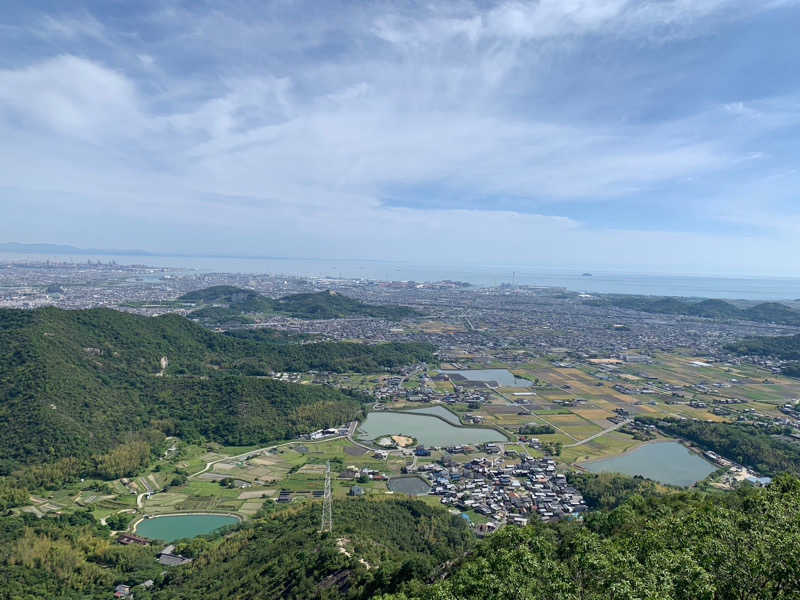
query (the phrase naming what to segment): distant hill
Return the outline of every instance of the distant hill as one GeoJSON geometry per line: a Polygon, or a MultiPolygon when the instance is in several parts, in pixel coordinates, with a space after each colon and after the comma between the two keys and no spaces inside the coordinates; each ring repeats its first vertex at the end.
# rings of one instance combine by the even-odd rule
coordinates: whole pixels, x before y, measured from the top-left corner
{"type": "Polygon", "coordinates": [[[177,300],[204,305],[191,313],[192,318],[221,322],[227,320],[242,321],[247,314],[277,314],[304,319],[327,319],[362,316],[397,320],[421,315],[409,307],[372,305],[364,303],[333,291],[289,295],[279,299],[272,299],[257,292],[232,286],[214,286],[185,294],[177,300]]]}
{"type": "Polygon", "coordinates": [[[692,301],[672,297],[624,296],[609,296],[601,299],[598,303],[650,313],[684,315],[720,319],[737,319],[796,326],[800,326],[800,312],[780,303],[772,302],[766,302],[742,309],[726,301],[715,299],[692,301]]]}
{"type": "Polygon", "coordinates": [[[290,295],[277,300],[277,311],[297,318],[318,319],[340,318],[354,316],[364,316],[396,320],[408,317],[420,316],[419,312],[407,307],[392,305],[387,306],[367,304],[333,291],[290,295]]]}
{"type": "Polygon", "coordinates": [[[214,333],[178,315],[149,318],[106,309],[72,311],[46,308],[29,311],[2,309],[0,317],[0,458],[18,462],[35,462],[107,451],[125,441],[130,434],[150,427],[168,431],[189,439],[209,439],[236,445],[262,443],[354,419],[361,411],[360,399],[327,387],[292,385],[260,377],[275,371],[293,370],[374,371],[432,359],[432,347],[421,344],[391,344],[369,345],[345,343],[298,344],[214,333]]]}
{"type": "Polygon", "coordinates": [[[30,244],[24,243],[9,242],[7,243],[0,243],[0,252],[38,254],[55,254],[80,255],[84,254],[93,255],[139,255],[146,256],[153,254],[144,250],[132,249],[98,249],[92,248],[86,249],[69,245],[42,243],[34,243],[30,244]]]}
{"type": "Polygon", "coordinates": [[[756,336],[745,338],[735,343],[729,344],[724,348],[730,351],[742,355],[765,356],[774,357],[779,359],[796,361],[800,360],[800,335],[795,335],[791,336],[756,336]]]}

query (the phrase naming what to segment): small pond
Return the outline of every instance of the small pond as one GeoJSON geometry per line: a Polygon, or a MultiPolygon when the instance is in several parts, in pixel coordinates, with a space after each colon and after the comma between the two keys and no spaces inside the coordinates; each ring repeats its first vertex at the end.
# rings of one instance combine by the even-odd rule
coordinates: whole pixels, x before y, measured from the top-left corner
{"type": "Polygon", "coordinates": [[[387,484],[389,489],[394,492],[410,495],[423,495],[428,493],[430,489],[428,483],[421,478],[416,476],[410,476],[408,477],[397,477],[389,479],[387,484]]]}
{"type": "Polygon", "coordinates": [[[135,533],[144,537],[171,542],[183,538],[190,538],[211,533],[223,527],[236,524],[240,521],[233,516],[204,514],[202,515],[179,515],[155,517],[143,520],[136,526],[135,533]]]}
{"type": "Polygon", "coordinates": [[[629,453],[608,459],[582,464],[583,467],[592,472],[616,472],[631,476],[638,475],[667,484],[681,486],[689,486],[705,478],[718,468],[677,442],[664,442],[644,445],[629,453]]]}
{"type": "Polygon", "coordinates": [[[491,383],[494,382],[501,387],[518,387],[522,388],[531,386],[531,382],[526,379],[518,377],[506,369],[469,369],[467,370],[442,370],[441,372],[450,376],[457,384],[457,378],[452,378],[453,375],[460,376],[470,381],[474,381],[491,383]]]}
{"type": "Polygon", "coordinates": [[[478,444],[486,442],[504,442],[508,439],[497,430],[486,428],[458,427],[431,415],[408,412],[399,413],[378,411],[369,413],[358,429],[357,437],[366,440],[372,440],[384,435],[401,434],[412,436],[420,444],[427,446],[442,446],[472,444],[478,444]]]}

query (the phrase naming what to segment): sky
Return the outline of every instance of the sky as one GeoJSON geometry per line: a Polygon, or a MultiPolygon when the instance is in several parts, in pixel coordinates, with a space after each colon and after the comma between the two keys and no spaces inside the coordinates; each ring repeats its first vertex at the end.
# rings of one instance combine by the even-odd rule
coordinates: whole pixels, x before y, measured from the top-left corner
{"type": "Polygon", "coordinates": [[[63,1],[4,0],[0,21],[0,242],[60,243],[99,248],[139,248],[156,252],[398,260],[429,264],[469,264],[678,273],[800,276],[800,22],[800,0],[715,0],[349,1],[63,1]]]}

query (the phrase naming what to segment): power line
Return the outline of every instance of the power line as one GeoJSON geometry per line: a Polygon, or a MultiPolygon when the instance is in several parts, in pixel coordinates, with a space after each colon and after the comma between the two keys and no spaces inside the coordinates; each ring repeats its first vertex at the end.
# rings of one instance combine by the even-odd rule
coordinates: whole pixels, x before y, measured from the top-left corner
{"type": "Polygon", "coordinates": [[[330,463],[328,460],[327,464],[325,484],[323,500],[321,523],[320,532],[332,532],[332,501],[331,480],[330,463]]]}

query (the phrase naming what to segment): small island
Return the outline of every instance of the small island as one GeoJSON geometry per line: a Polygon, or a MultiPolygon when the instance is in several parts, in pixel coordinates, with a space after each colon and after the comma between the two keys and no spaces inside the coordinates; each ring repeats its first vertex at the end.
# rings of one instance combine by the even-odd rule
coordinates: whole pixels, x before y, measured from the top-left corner
{"type": "Polygon", "coordinates": [[[374,441],[376,445],[382,448],[407,448],[416,445],[416,439],[410,436],[399,434],[394,434],[396,435],[382,436],[374,441]]]}

